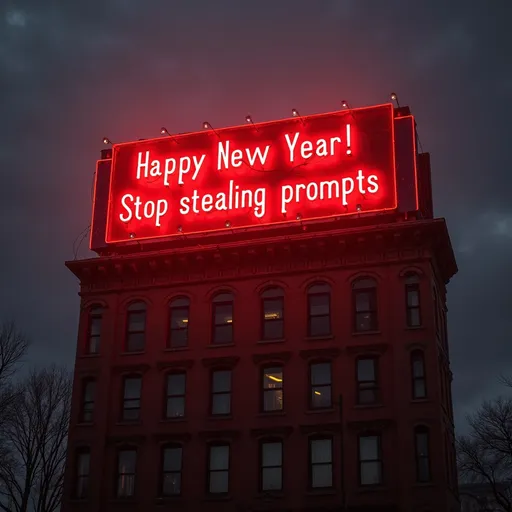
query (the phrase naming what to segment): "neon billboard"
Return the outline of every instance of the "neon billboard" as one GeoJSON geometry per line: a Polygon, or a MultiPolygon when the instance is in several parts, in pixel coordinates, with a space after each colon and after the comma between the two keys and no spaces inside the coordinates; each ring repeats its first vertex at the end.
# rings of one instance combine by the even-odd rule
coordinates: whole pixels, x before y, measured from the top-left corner
{"type": "Polygon", "coordinates": [[[391,104],[377,106],[247,125],[216,130],[210,126],[199,132],[113,145],[106,221],[105,240],[107,244],[180,235],[286,223],[391,210],[397,208],[397,184],[395,158],[394,110],[391,104]]]}

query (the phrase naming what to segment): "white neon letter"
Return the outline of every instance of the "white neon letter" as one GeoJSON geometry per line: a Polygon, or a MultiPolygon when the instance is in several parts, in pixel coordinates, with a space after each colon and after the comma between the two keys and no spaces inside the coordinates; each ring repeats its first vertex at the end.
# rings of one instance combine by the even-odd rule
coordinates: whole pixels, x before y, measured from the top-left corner
{"type": "Polygon", "coordinates": [[[281,213],[285,214],[287,212],[286,207],[286,205],[290,203],[293,197],[293,187],[289,185],[283,185],[282,187],[281,202],[281,213]]]}
{"type": "Polygon", "coordinates": [[[218,147],[218,165],[217,169],[221,171],[222,167],[227,168],[229,164],[229,148],[230,142],[226,140],[226,146],[224,149],[223,142],[219,140],[218,147]]]}
{"type": "Polygon", "coordinates": [[[137,176],[136,174],[137,180],[141,180],[141,169],[144,169],[144,177],[147,177],[149,162],[150,152],[146,150],[146,159],[144,163],[142,163],[142,152],[138,152],[138,157],[137,176]]]}
{"type": "Polygon", "coordinates": [[[297,132],[294,137],[293,142],[291,142],[288,134],[285,134],[285,138],[290,152],[290,162],[294,162],[294,149],[297,143],[298,138],[299,136],[299,132],[297,132]]]}
{"type": "Polygon", "coordinates": [[[156,226],[160,227],[161,226],[161,222],[160,221],[161,217],[167,213],[168,208],[168,204],[167,200],[163,199],[161,199],[157,201],[156,221],[155,222],[156,226]]]}
{"type": "Polygon", "coordinates": [[[128,199],[133,202],[133,195],[129,194],[125,194],[121,199],[121,203],[128,213],[127,217],[123,216],[123,214],[120,214],[119,217],[122,222],[128,222],[132,219],[133,214],[130,208],[126,204],[126,199],[128,199]]]}

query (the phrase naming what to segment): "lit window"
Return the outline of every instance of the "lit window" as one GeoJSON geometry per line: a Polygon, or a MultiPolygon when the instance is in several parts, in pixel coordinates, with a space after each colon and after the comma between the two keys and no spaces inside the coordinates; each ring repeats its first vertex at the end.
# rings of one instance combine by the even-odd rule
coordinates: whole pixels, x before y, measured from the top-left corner
{"type": "Polygon", "coordinates": [[[172,373],[167,376],[167,392],[166,415],[167,418],[174,418],[183,417],[185,414],[185,402],[186,380],[186,373],[172,373]]]}
{"type": "Polygon", "coordinates": [[[426,385],[425,371],[424,356],[422,351],[417,350],[411,353],[412,388],[413,399],[419,399],[426,398],[427,394],[426,385]]]}
{"type": "Polygon", "coordinates": [[[212,340],[214,344],[233,343],[233,316],[234,296],[230,293],[222,293],[213,298],[213,327],[212,340]]]}
{"type": "Polygon", "coordinates": [[[229,490],[229,469],[230,449],[229,445],[212,445],[209,449],[208,482],[208,489],[210,494],[226,494],[229,490]]]}
{"type": "Polygon", "coordinates": [[[262,340],[269,340],[284,339],[284,292],[281,288],[275,287],[274,288],[270,288],[263,292],[261,296],[262,302],[262,340]]]}
{"type": "Polygon", "coordinates": [[[363,435],[359,437],[359,454],[360,476],[360,485],[377,485],[382,483],[382,470],[381,447],[381,442],[380,435],[363,435]]]}
{"type": "Polygon", "coordinates": [[[163,447],[162,454],[162,481],[161,496],[176,496],[181,494],[182,468],[182,447],[180,446],[167,445],[163,447]]]}
{"type": "Polygon", "coordinates": [[[131,421],[138,420],[140,416],[141,398],[141,391],[142,379],[138,376],[124,378],[124,387],[123,402],[122,419],[125,421],[131,421]]]}
{"type": "Polygon", "coordinates": [[[308,336],[314,337],[317,336],[328,336],[331,332],[330,303],[330,286],[327,284],[318,284],[311,286],[308,290],[308,336]]]}
{"type": "Polygon", "coordinates": [[[169,347],[174,348],[184,347],[187,346],[188,340],[189,312],[190,302],[188,298],[180,298],[173,300],[170,304],[170,324],[169,343],[169,347]]]}
{"type": "Polygon", "coordinates": [[[417,327],[421,325],[421,317],[420,296],[419,279],[416,274],[411,274],[406,279],[405,289],[406,295],[406,307],[407,327],[417,327]]]}
{"type": "Polygon", "coordinates": [[[310,439],[310,488],[328,488],[333,487],[332,438],[325,438],[323,439],[310,439]]]}
{"type": "Polygon", "coordinates": [[[357,398],[358,404],[364,405],[365,404],[372,404],[378,401],[377,365],[377,359],[373,357],[368,358],[361,358],[357,359],[357,384],[358,394],[357,398]]]}
{"type": "Polygon", "coordinates": [[[90,379],[85,379],[83,386],[83,395],[81,421],[85,423],[92,422],[93,418],[94,405],[95,399],[95,394],[96,384],[94,380],[90,379]]]}
{"type": "Polygon", "coordinates": [[[415,443],[416,465],[416,476],[418,482],[428,482],[431,478],[430,471],[429,448],[429,430],[425,427],[417,427],[415,430],[415,443]]]}
{"type": "Polygon", "coordinates": [[[370,278],[356,280],[353,284],[354,323],[355,332],[361,332],[376,331],[378,327],[377,300],[377,284],[375,280],[370,278]]]}
{"type": "Polygon", "coordinates": [[[128,308],[127,323],[126,352],[138,352],[144,350],[145,342],[146,316],[146,304],[143,302],[132,303],[128,308]]]}
{"type": "Polygon", "coordinates": [[[231,382],[232,374],[231,370],[218,370],[212,372],[212,381],[211,414],[214,415],[229,415],[231,412],[231,382]]]}
{"type": "Polygon", "coordinates": [[[314,363],[310,365],[310,381],[311,385],[310,398],[310,402],[311,408],[315,409],[328,408],[332,406],[331,379],[331,363],[327,362],[321,363],[314,363]]]}
{"type": "Polygon", "coordinates": [[[283,372],[282,367],[269,367],[263,369],[263,411],[267,412],[274,411],[279,411],[283,409],[283,372]]]}
{"type": "Polygon", "coordinates": [[[103,307],[94,307],[89,310],[88,327],[87,340],[86,353],[91,355],[94,354],[98,354],[100,349],[101,329],[102,325],[103,311],[103,307]]]}
{"type": "Polygon", "coordinates": [[[88,497],[89,491],[90,460],[90,453],[89,449],[82,448],[77,451],[76,458],[76,474],[75,491],[75,495],[77,499],[84,499],[88,497]]]}
{"type": "Polygon", "coordinates": [[[135,482],[136,466],[137,452],[133,449],[126,449],[118,452],[117,488],[117,496],[121,498],[126,498],[133,497],[135,492],[135,482]]]}
{"type": "Polygon", "coordinates": [[[261,443],[260,447],[261,451],[260,459],[261,461],[261,491],[277,491],[282,489],[282,441],[266,441],[261,443]]]}

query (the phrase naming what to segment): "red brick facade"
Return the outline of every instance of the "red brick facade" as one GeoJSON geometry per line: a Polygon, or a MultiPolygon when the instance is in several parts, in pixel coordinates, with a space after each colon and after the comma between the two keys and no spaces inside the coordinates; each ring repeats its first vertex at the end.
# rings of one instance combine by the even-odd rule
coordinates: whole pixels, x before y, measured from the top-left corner
{"type": "Polygon", "coordinates": [[[286,236],[166,250],[67,262],[81,282],[81,308],[63,512],[108,510],[267,511],[342,510],[383,510],[453,512],[458,508],[449,360],[446,327],[446,287],[456,268],[444,220],[395,220],[377,226],[325,231],[299,229],[286,236]]]}

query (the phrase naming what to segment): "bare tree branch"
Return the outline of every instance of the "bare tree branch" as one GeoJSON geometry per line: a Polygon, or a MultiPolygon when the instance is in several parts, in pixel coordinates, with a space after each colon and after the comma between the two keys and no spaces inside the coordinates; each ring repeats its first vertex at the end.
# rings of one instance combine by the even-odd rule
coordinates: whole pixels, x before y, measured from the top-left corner
{"type": "Polygon", "coordinates": [[[21,362],[28,348],[29,344],[27,339],[22,332],[17,329],[14,322],[4,322],[0,327],[0,385],[12,376],[21,362]]]}

